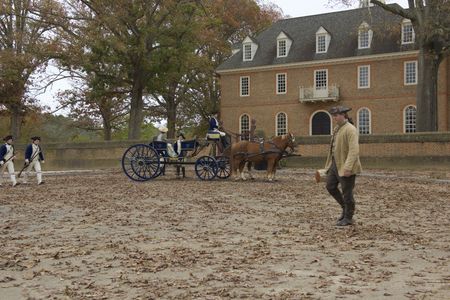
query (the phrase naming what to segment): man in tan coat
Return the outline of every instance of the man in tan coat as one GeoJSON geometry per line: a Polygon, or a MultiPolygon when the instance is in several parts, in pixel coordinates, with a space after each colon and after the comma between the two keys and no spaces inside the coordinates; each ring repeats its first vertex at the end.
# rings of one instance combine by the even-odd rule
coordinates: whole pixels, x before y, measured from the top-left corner
{"type": "Polygon", "coordinates": [[[338,106],[330,109],[330,113],[333,117],[335,125],[325,168],[327,170],[327,183],[326,187],[329,193],[332,195],[342,208],[342,214],[337,223],[337,226],[347,226],[353,223],[353,217],[355,209],[355,203],[353,195],[353,191],[355,184],[356,174],[360,174],[362,169],[359,157],[359,151],[358,132],[356,128],[352,123],[347,114],[351,109],[343,106],[338,106]],[[342,192],[337,188],[340,183],[342,192]]]}

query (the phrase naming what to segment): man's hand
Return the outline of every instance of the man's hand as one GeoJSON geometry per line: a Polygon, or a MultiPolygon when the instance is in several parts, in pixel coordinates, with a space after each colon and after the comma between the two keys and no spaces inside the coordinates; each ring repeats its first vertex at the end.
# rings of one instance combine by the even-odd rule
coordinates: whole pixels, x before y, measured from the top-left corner
{"type": "Polygon", "coordinates": [[[25,164],[28,165],[29,163],[29,159],[25,159],[25,164]]]}
{"type": "Polygon", "coordinates": [[[41,163],[45,163],[44,159],[43,161],[42,159],[41,163]]]}
{"type": "Polygon", "coordinates": [[[348,177],[352,176],[352,172],[348,170],[344,170],[344,177],[348,177]]]}
{"type": "Polygon", "coordinates": [[[2,159],[0,162],[0,166],[1,166],[5,163],[4,162],[2,159]]]}

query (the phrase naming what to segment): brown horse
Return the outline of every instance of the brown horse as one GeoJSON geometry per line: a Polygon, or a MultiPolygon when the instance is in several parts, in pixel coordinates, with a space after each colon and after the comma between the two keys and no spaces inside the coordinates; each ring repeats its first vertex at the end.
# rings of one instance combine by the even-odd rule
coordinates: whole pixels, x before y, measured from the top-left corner
{"type": "Polygon", "coordinates": [[[234,175],[236,180],[243,179],[241,180],[246,180],[246,179],[243,173],[243,169],[246,163],[250,164],[265,161],[267,162],[267,177],[270,182],[275,178],[276,167],[278,162],[282,157],[288,147],[293,151],[295,147],[294,145],[295,139],[292,133],[288,133],[287,135],[278,136],[269,141],[262,142],[252,141],[241,141],[231,146],[230,158],[232,170],[232,174],[234,175]]]}

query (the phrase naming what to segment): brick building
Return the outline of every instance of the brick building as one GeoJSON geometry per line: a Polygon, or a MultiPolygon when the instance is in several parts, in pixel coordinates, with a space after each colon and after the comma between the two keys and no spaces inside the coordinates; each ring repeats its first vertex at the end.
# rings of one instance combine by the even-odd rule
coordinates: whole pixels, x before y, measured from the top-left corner
{"type": "MultiPolygon", "coordinates": [[[[317,135],[330,134],[333,124],[327,109],[335,105],[345,105],[353,109],[350,113],[361,134],[407,133],[415,131],[416,96],[418,55],[414,32],[410,21],[374,6],[332,13],[281,20],[254,38],[248,36],[231,57],[217,68],[221,86],[221,118],[225,128],[237,132],[243,132],[249,129],[251,119],[257,120],[257,130],[263,130],[266,136],[280,135],[290,131],[297,135],[317,135]]],[[[450,127],[450,62],[447,58],[441,65],[439,72],[438,93],[438,121],[439,131],[448,131],[450,127]]]]}

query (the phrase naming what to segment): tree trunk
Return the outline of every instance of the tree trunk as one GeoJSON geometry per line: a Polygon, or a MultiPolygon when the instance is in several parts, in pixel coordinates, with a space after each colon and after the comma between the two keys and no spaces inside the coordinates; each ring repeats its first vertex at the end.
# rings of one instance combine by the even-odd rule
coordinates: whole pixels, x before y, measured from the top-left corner
{"type": "Polygon", "coordinates": [[[168,126],[168,138],[175,138],[175,129],[176,121],[176,106],[172,97],[169,98],[167,102],[168,106],[167,112],[168,126]]]}
{"type": "Polygon", "coordinates": [[[143,85],[140,78],[139,73],[134,79],[131,94],[130,117],[129,122],[129,126],[128,139],[131,140],[140,138],[142,121],[143,121],[143,85]]]}
{"type": "Polygon", "coordinates": [[[416,100],[417,107],[416,124],[416,132],[425,132],[438,131],[438,111],[437,107],[438,103],[438,90],[437,92],[438,85],[438,72],[440,60],[430,49],[422,48],[419,53],[418,74],[418,82],[416,100]]]}
{"type": "Polygon", "coordinates": [[[103,122],[103,128],[104,140],[106,141],[110,141],[112,138],[112,130],[110,122],[104,119],[103,122]]]}
{"type": "Polygon", "coordinates": [[[14,139],[17,140],[20,138],[21,134],[21,129],[23,118],[23,113],[19,107],[15,105],[10,109],[11,116],[10,117],[10,134],[13,135],[14,139]]]}

